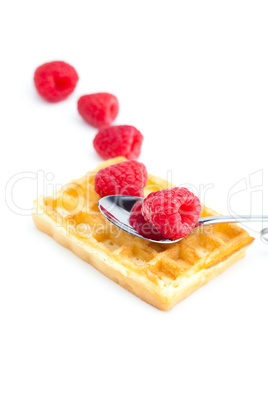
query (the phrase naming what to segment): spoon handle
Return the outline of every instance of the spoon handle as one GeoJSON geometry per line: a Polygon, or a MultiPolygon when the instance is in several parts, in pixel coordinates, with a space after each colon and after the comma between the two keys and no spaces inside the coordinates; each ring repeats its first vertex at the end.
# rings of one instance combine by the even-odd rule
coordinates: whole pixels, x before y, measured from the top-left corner
{"type": "MultiPolygon", "coordinates": [[[[201,218],[199,220],[197,226],[203,226],[216,224],[223,223],[234,223],[251,221],[254,222],[268,222],[268,215],[242,215],[240,216],[212,216],[201,218]]],[[[262,229],[260,234],[263,241],[268,244],[268,228],[263,228],[265,229],[262,229]]]]}

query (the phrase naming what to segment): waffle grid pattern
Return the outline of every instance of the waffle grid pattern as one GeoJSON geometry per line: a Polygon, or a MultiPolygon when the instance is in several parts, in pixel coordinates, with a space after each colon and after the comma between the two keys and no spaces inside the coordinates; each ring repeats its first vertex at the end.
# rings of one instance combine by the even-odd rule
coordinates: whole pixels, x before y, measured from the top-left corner
{"type": "MultiPolygon", "coordinates": [[[[90,172],[85,176],[78,180],[71,182],[53,197],[43,198],[44,212],[60,226],[64,228],[67,235],[80,240],[85,246],[89,245],[104,253],[120,265],[127,275],[131,272],[146,278],[150,281],[162,287],[178,287],[184,279],[203,269],[208,269],[241,247],[250,239],[247,232],[235,224],[223,224],[197,228],[189,236],[178,243],[167,245],[158,244],[136,238],[117,228],[105,219],[99,211],[97,205],[99,197],[94,190],[94,175],[97,170],[112,163],[117,163],[125,159],[117,158],[100,165],[94,172],[90,172]]],[[[150,175],[145,190],[145,196],[151,192],[166,188],[170,185],[164,180],[150,175]]],[[[208,216],[217,214],[212,210],[203,206],[201,216],[208,216]]]]}

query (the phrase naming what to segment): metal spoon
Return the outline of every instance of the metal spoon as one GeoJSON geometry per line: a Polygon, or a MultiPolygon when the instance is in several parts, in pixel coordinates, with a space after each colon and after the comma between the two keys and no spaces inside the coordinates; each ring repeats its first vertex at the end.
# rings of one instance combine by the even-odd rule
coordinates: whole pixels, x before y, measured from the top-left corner
{"type": "MultiPolygon", "coordinates": [[[[144,237],[137,232],[129,223],[130,211],[136,202],[143,199],[140,197],[135,197],[119,195],[112,195],[101,198],[98,203],[100,211],[111,223],[130,234],[148,241],[149,240],[153,242],[169,244],[180,241],[182,239],[170,240],[171,239],[156,240],[144,237]]],[[[268,221],[268,216],[255,216],[243,215],[238,217],[228,216],[212,216],[200,218],[196,226],[204,226],[222,223],[241,222],[250,221],[259,222],[268,221]]],[[[263,241],[268,244],[268,228],[263,228],[260,234],[263,241]]]]}

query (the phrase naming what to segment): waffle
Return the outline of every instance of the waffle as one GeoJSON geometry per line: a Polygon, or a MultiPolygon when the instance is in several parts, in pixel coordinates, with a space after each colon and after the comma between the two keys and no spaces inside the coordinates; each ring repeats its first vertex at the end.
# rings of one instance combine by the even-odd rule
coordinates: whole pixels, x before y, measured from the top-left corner
{"type": "MultiPolygon", "coordinates": [[[[116,227],[103,217],[98,208],[99,197],[94,190],[94,175],[99,169],[114,163],[126,160],[122,157],[109,160],[99,165],[96,170],[87,174],[80,179],[70,182],[54,195],[46,197],[41,196],[34,202],[33,218],[37,228],[51,236],[59,243],[72,251],[83,260],[89,263],[108,277],[148,303],[162,310],[168,310],[229,267],[233,263],[244,256],[247,248],[254,240],[247,232],[235,224],[221,224],[197,228],[193,230],[191,234],[177,243],[167,245],[150,242],[133,236],[116,227]]],[[[149,174],[145,192],[146,197],[150,192],[172,187],[167,181],[149,174]]],[[[201,216],[219,215],[216,212],[202,205],[201,216]]]]}

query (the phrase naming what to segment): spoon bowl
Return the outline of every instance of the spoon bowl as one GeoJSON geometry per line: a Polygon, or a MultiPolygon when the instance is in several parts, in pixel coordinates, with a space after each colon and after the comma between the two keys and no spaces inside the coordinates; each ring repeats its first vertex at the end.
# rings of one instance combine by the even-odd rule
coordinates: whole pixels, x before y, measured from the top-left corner
{"type": "MultiPolygon", "coordinates": [[[[167,239],[156,240],[151,238],[147,238],[139,234],[129,223],[130,212],[137,201],[143,200],[143,197],[137,197],[121,195],[112,195],[101,198],[99,201],[98,205],[100,212],[112,223],[129,234],[151,242],[168,244],[175,243],[181,240],[181,238],[173,240],[167,239]]],[[[200,218],[196,225],[196,227],[222,223],[244,222],[249,221],[261,222],[268,221],[268,216],[244,215],[239,216],[212,216],[200,218]]],[[[263,242],[268,243],[268,229],[266,228],[261,231],[261,238],[263,242]]]]}
{"type": "Polygon", "coordinates": [[[164,239],[160,241],[144,237],[137,232],[129,223],[130,213],[132,209],[136,202],[144,199],[141,197],[137,197],[118,195],[112,195],[101,198],[98,203],[99,208],[101,213],[112,223],[121,229],[128,233],[145,240],[154,242],[159,243],[174,243],[180,240],[176,240],[164,239]]]}

